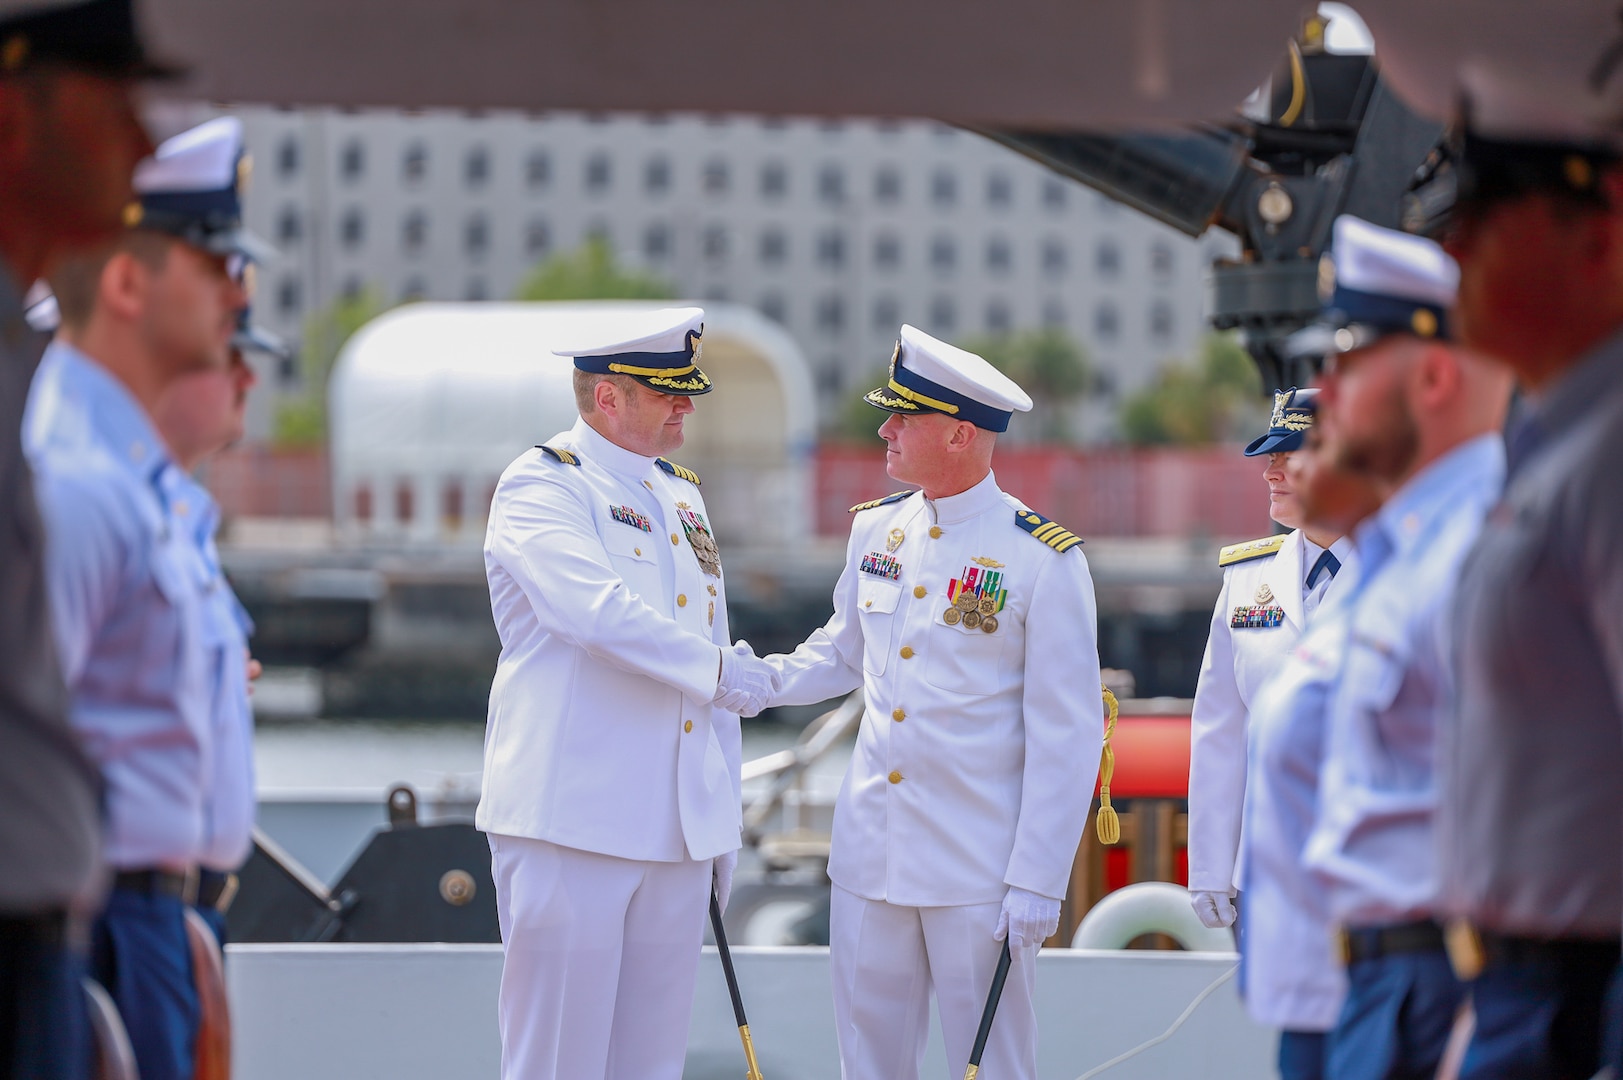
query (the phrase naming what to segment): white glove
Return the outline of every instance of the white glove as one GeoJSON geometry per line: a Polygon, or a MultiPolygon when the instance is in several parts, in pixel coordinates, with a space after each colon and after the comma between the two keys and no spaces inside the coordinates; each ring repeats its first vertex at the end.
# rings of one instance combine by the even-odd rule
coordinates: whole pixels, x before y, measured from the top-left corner
{"type": "Polygon", "coordinates": [[[1236,921],[1236,911],[1228,893],[1212,891],[1191,891],[1190,896],[1193,909],[1204,926],[1213,929],[1229,927],[1236,921]]]}
{"type": "Polygon", "coordinates": [[[720,908],[724,912],[728,905],[739,854],[735,849],[713,859],[713,877],[715,892],[720,908]]]}
{"type": "Polygon", "coordinates": [[[712,703],[743,717],[754,717],[768,704],[778,689],[779,678],[776,672],[756,656],[747,642],[740,639],[731,649],[722,649],[720,674],[717,691],[712,703]]]}
{"type": "Polygon", "coordinates": [[[1005,897],[993,937],[996,941],[1008,938],[1012,949],[1035,948],[1058,930],[1061,902],[1017,887],[1010,887],[1005,897]]]}

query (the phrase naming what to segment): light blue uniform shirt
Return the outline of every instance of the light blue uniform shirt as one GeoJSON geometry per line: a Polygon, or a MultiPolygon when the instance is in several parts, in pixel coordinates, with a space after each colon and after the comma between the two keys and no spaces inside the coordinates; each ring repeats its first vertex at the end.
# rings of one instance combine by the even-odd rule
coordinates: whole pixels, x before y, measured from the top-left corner
{"type": "Polygon", "coordinates": [[[204,624],[205,668],[211,689],[212,747],[212,781],[205,795],[203,845],[199,861],[207,868],[228,872],[237,870],[249,855],[256,808],[253,751],[253,722],[247,670],[248,640],[254,626],[223,574],[215,541],[219,520],[218,505],[207,490],[192,477],[182,474],[174,510],[193,543],[194,571],[204,598],[204,624]]]}
{"type": "Polygon", "coordinates": [[[1436,908],[1439,884],[1433,826],[1438,797],[1435,775],[1438,727],[1453,706],[1449,615],[1461,565],[1504,481],[1505,461],[1502,438],[1496,433],[1468,440],[1425,467],[1356,530],[1354,538],[1361,566],[1361,585],[1349,597],[1347,654],[1330,700],[1328,741],[1316,823],[1303,860],[1326,881],[1332,919],[1347,926],[1379,926],[1430,917],[1436,908]]]}
{"type": "Polygon", "coordinates": [[[1256,1022],[1293,1031],[1328,1031],[1336,1023],[1346,991],[1345,973],[1333,952],[1327,894],[1322,880],[1301,866],[1301,857],[1315,819],[1330,694],[1344,659],[1348,627],[1347,598],[1357,587],[1357,559],[1350,552],[1337,576],[1338,589],[1329,595],[1271,677],[1256,691],[1249,717],[1249,756],[1240,859],[1241,888],[1245,907],[1245,932],[1239,941],[1245,956],[1245,1005],[1256,1022]]]}
{"type": "Polygon", "coordinates": [[[38,498],[47,533],[47,590],[69,703],[69,720],[105,777],[106,860],[114,869],[182,868],[199,860],[204,832],[203,798],[211,773],[209,692],[204,670],[202,596],[196,582],[190,539],[173,512],[183,479],[144,410],[117,378],[73,348],[57,343],[48,349],[30,390],[24,425],[24,445],[36,473],[38,498]]]}

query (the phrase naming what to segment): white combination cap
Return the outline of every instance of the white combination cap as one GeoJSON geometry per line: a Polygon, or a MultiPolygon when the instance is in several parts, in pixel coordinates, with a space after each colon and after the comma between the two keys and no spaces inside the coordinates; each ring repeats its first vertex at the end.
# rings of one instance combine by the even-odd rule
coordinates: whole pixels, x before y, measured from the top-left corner
{"type": "Polygon", "coordinates": [[[670,395],[693,396],[709,392],[713,388],[710,378],[697,366],[702,356],[703,309],[696,307],[677,307],[638,312],[608,311],[581,329],[575,341],[554,347],[554,354],[573,359],[577,369],[600,374],[621,374],[631,376],[651,389],[670,395]]]}
{"type": "Polygon", "coordinates": [[[939,340],[911,325],[904,325],[892,356],[887,384],[866,394],[864,400],[877,407],[895,413],[910,414],[936,412],[969,421],[979,427],[996,432],[1006,431],[1013,413],[1030,411],[1033,400],[1012,380],[980,356],[939,340]]]}

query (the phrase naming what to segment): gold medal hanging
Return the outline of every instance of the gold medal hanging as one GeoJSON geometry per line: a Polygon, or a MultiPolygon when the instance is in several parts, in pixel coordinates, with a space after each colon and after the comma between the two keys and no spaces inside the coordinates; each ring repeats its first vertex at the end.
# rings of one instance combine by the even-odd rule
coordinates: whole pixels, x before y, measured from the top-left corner
{"type": "Polygon", "coordinates": [[[973,610],[964,612],[962,620],[964,627],[972,630],[977,628],[982,624],[983,618],[979,611],[973,610]]]}
{"type": "Polygon", "coordinates": [[[982,618],[980,628],[985,633],[990,634],[994,633],[998,630],[999,624],[997,617],[994,615],[987,615],[982,618]]]}
{"type": "Polygon", "coordinates": [[[963,619],[963,613],[955,606],[950,606],[943,613],[943,620],[948,625],[956,625],[963,619]]]}

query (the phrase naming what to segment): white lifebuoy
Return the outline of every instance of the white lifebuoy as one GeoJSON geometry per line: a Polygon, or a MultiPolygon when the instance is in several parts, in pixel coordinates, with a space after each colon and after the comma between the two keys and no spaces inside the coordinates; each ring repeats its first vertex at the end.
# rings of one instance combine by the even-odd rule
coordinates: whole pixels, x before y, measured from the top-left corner
{"type": "Polygon", "coordinates": [[[1191,907],[1188,890],[1182,886],[1166,882],[1142,882],[1129,885],[1108,894],[1091,908],[1075,932],[1071,946],[1080,949],[1124,949],[1134,939],[1144,934],[1158,933],[1170,936],[1186,951],[1233,953],[1235,944],[1231,930],[1208,928],[1201,923],[1191,907]]]}

